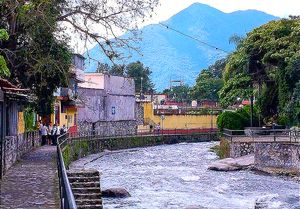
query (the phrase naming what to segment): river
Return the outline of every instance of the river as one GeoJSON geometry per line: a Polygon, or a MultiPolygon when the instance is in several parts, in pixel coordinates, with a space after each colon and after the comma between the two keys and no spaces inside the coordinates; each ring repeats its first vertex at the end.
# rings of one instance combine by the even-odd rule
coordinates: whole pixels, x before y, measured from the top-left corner
{"type": "Polygon", "coordinates": [[[121,187],[129,191],[132,197],[121,199],[116,199],[104,198],[104,209],[112,209],[116,208],[129,209],[183,209],[188,208],[211,209],[252,209],[256,208],[289,209],[300,209],[300,192],[299,183],[291,179],[282,177],[261,175],[251,171],[227,172],[219,172],[207,170],[208,165],[212,162],[217,159],[216,155],[208,150],[217,143],[201,143],[185,144],[167,145],[144,148],[125,150],[105,155],[98,159],[86,164],[84,168],[92,168],[97,169],[102,172],[101,179],[101,189],[121,187]]]}

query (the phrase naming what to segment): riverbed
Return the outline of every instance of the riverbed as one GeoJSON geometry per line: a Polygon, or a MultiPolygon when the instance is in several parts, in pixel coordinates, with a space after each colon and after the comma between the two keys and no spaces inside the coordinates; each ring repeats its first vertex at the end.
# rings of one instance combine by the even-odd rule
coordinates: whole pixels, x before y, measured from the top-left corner
{"type": "Polygon", "coordinates": [[[300,209],[300,191],[299,182],[289,178],[263,175],[250,171],[226,172],[220,172],[207,170],[208,165],[217,159],[215,153],[209,151],[209,148],[216,144],[215,142],[199,143],[167,145],[118,151],[101,156],[92,156],[85,159],[87,163],[83,167],[87,169],[91,168],[99,170],[102,173],[101,178],[101,189],[120,187],[125,188],[131,194],[131,198],[117,199],[103,198],[104,209],[113,209],[117,208],[126,209],[183,209],[188,208],[211,209],[252,209],[256,208],[275,209],[300,209]]]}

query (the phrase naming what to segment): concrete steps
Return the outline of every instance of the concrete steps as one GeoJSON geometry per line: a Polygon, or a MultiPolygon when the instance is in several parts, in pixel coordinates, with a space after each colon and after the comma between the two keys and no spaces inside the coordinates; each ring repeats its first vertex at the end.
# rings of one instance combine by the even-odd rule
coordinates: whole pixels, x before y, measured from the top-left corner
{"type": "Polygon", "coordinates": [[[100,183],[100,175],[98,171],[92,170],[89,170],[85,171],[68,171],[68,177],[75,199],[77,206],[78,209],[103,209],[101,194],[100,183]]]}

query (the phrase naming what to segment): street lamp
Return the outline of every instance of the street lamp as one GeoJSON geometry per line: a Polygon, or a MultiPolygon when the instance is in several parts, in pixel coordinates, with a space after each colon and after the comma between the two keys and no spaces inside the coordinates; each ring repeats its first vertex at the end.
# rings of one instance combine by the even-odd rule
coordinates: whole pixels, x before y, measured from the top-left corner
{"type": "Polygon", "coordinates": [[[140,80],[141,80],[140,93],[140,99],[142,99],[142,95],[143,83],[143,77],[141,77],[140,80]]]}

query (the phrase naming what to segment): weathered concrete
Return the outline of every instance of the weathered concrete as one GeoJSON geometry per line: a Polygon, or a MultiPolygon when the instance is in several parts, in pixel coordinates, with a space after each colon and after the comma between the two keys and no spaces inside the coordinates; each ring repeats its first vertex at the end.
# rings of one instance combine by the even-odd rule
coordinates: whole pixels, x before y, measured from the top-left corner
{"type": "Polygon", "coordinates": [[[208,168],[209,170],[222,171],[231,171],[242,170],[250,168],[254,165],[254,154],[249,154],[251,155],[248,155],[236,158],[235,159],[231,158],[222,159],[212,163],[208,168]]]}
{"type": "Polygon", "coordinates": [[[1,181],[0,208],[7,209],[44,209],[55,209],[59,208],[59,194],[57,178],[56,155],[56,147],[52,146],[45,146],[23,156],[19,162],[9,170],[1,181]]]}
{"type": "Polygon", "coordinates": [[[295,174],[300,174],[300,144],[296,143],[278,143],[272,142],[274,143],[255,143],[255,169],[263,171],[270,173],[295,174]]]}

